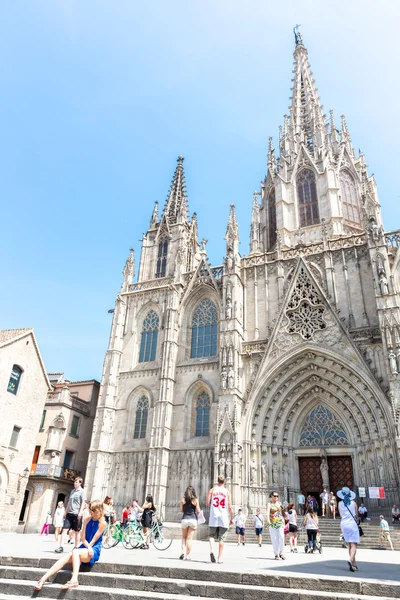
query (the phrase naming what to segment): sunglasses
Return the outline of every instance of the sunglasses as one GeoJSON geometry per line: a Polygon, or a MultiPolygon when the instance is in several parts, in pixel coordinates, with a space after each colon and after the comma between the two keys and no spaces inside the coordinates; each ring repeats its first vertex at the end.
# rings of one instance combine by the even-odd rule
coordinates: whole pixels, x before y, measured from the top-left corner
{"type": "Polygon", "coordinates": [[[273,494],[272,497],[278,497],[278,494],[273,494]]]}

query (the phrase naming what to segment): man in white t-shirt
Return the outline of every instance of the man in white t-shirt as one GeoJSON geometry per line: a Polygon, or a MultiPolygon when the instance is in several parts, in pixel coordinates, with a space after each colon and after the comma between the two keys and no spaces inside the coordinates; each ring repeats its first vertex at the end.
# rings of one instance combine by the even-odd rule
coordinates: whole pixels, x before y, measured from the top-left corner
{"type": "Polygon", "coordinates": [[[214,551],[214,540],[219,542],[218,563],[222,563],[222,557],[225,543],[229,527],[233,522],[233,513],[231,501],[231,493],[224,487],[225,481],[224,476],[220,475],[218,478],[218,483],[210,490],[207,498],[206,505],[210,507],[209,525],[210,558],[212,563],[216,562],[214,551]]]}
{"type": "Polygon", "coordinates": [[[329,495],[326,490],[325,488],[321,494],[320,493],[322,512],[322,517],[325,517],[325,512],[326,512],[329,499],[329,495]]]}

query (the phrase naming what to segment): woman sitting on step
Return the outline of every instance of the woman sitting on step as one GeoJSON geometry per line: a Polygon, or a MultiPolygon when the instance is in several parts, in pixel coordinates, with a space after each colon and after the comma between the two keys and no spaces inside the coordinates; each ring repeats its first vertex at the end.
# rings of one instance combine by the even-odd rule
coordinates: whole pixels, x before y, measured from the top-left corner
{"type": "Polygon", "coordinates": [[[40,578],[34,587],[35,590],[40,591],[47,580],[53,575],[65,567],[68,563],[72,563],[72,575],[70,580],[61,588],[66,590],[78,587],[78,575],[81,564],[92,565],[99,560],[102,544],[102,537],[107,524],[104,518],[103,502],[99,500],[90,501],[90,512],[91,516],[84,521],[81,533],[82,544],[78,548],[74,548],[72,553],[61,558],[40,578]]]}

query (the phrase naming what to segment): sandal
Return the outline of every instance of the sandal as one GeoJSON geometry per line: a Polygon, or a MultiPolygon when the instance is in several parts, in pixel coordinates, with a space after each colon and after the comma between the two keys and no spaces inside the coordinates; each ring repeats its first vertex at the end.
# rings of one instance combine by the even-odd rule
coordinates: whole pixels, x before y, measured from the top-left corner
{"type": "Polygon", "coordinates": [[[76,580],[76,582],[72,581],[69,581],[61,587],[62,590],[66,590],[76,588],[80,585],[79,584],[76,580]]]}
{"type": "Polygon", "coordinates": [[[34,586],[34,590],[39,591],[41,590],[44,584],[44,582],[40,579],[34,586]]]}

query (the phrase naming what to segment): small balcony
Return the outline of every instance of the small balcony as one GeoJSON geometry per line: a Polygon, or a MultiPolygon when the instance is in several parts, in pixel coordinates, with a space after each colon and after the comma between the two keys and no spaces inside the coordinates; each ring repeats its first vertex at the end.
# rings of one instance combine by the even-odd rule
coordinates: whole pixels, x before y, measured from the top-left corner
{"type": "Polygon", "coordinates": [[[50,464],[37,464],[31,467],[30,477],[43,477],[48,478],[59,479],[68,481],[72,481],[78,476],[80,476],[80,472],[75,470],[71,468],[67,468],[62,466],[58,466],[50,464]]]}

